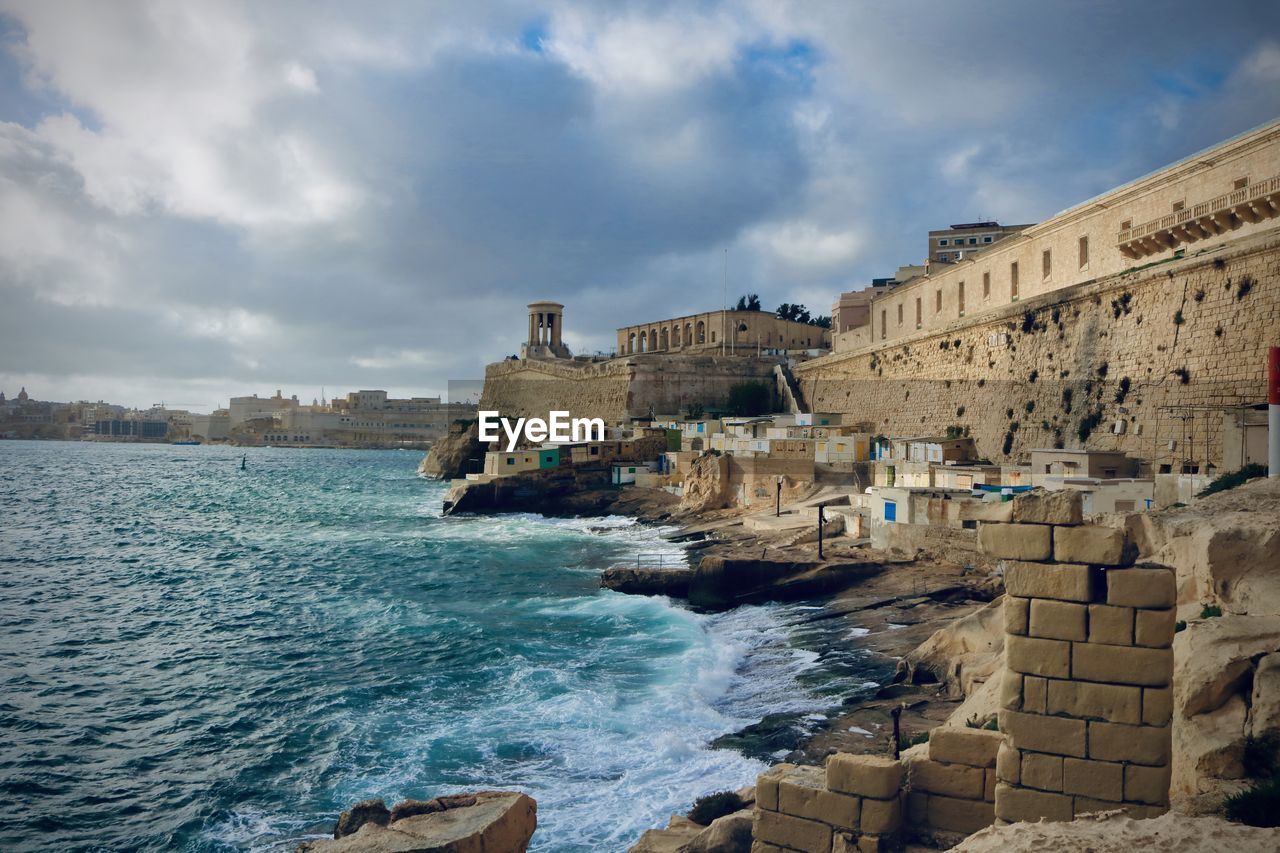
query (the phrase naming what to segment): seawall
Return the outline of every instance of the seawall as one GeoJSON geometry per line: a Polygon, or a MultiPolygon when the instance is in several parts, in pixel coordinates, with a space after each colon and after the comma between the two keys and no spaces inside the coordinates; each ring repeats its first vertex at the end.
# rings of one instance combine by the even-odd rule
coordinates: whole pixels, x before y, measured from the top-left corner
{"type": "Polygon", "coordinates": [[[1177,472],[1184,460],[1206,461],[1226,470],[1239,467],[1238,460],[1223,459],[1224,424],[1235,416],[1235,407],[1265,400],[1266,348],[1280,341],[1280,228],[1193,256],[1160,263],[1028,299],[892,343],[824,357],[797,366],[794,372],[811,410],[850,413],[874,424],[877,433],[899,436],[943,435],[950,428],[975,437],[980,453],[997,462],[1022,462],[1029,448],[1056,447],[1121,450],[1177,472]]]}

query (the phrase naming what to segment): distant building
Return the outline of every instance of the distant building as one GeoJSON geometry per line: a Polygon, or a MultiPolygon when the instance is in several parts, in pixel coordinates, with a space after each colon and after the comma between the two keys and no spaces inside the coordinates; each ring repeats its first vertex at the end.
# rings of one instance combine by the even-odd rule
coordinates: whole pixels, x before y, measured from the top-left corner
{"type": "Polygon", "coordinates": [[[758,311],[719,310],[620,328],[616,331],[618,355],[658,352],[718,353],[722,350],[727,354],[754,355],[758,352],[776,353],[786,350],[825,350],[830,348],[831,333],[829,329],[802,322],[782,319],[772,312],[758,311]]]}
{"type": "Polygon", "coordinates": [[[94,435],[101,437],[157,441],[167,439],[169,431],[169,422],[159,420],[124,419],[112,419],[95,421],[94,435]]]}
{"type": "Polygon", "coordinates": [[[951,225],[948,229],[928,231],[928,257],[931,263],[953,263],[968,258],[1008,236],[1019,233],[1035,224],[1033,223],[1009,226],[1001,226],[998,222],[986,221],[951,225]]]}

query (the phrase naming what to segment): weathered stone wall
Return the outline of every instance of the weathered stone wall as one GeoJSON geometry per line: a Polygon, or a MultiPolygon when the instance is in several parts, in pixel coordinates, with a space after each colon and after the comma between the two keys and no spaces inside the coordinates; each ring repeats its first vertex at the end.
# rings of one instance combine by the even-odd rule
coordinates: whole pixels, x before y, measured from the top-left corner
{"type": "Polygon", "coordinates": [[[950,844],[995,822],[996,755],[1004,739],[1001,732],[943,726],[933,729],[924,754],[905,760],[908,770],[908,786],[906,816],[908,835],[916,840],[950,844]]]}
{"type": "Polygon", "coordinates": [[[1029,448],[1058,446],[1121,450],[1178,472],[1184,460],[1238,468],[1222,456],[1224,411],[1228,407],[1265,400],[1266,347],[1280,341],[1280,231],[1274,229],[1203,254],[1028,298],[1012,306],[883,345],[800,363],[793,371],[812,410],[851,413],[874,422],[876,432],[896,436],[944,434],[950,426],[974,437],[982,455],[999,462],[1023,461],[1029,448]]]}
{"type": "Polygon", "coordinates": [[[509,360],[488,365],[480,409],[499,410],[504,417],[521,416],[546,417],[549,410],[568,410],[573,417],[599,417],[610,423],[653,415],[686,413],[690,406],[723,407],[733,386],[744,381],[762,381],[772,389],[776,383],[772,371],[782,358],[729,357],[670,354],[649,354],[596,362],[578,362],[566,360],[509,360]]]}
{"type": "Polygon", "coordinates": [[[1082,524],[1081,499],[1077,493],[1035,491],[1008,502],[1009,523],[985,522],[978,532],[985,551],[1005,561],[1005,666],[998,725],[1007,738],[998,753],[995,815],[1004,821],[1069,820],[1083,813],[1122,809],[1135,817],[1151,817],[1169,809],[1175,584],[1173,572],[1165,567],[1131,567],[1134,552],[1123,530],[1082,524]]]}
{"type": "Polygon", "coordinates": [[[780,764],[757,778],[752,853],[838,853],[889,850],[895,846],[902,826],[902,762],[877,756],[837,754],[830,757],[825,768],[780,764]]]}

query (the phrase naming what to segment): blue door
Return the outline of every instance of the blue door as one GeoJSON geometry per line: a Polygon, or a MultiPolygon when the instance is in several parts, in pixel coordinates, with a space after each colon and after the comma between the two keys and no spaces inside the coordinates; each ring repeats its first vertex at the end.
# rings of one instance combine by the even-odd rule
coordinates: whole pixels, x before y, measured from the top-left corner
{"type": "Polygon", "coordinates": [[[884,506],[884,516],[886,522],[896,522],[896,502],[886,500],[884,506]]]}

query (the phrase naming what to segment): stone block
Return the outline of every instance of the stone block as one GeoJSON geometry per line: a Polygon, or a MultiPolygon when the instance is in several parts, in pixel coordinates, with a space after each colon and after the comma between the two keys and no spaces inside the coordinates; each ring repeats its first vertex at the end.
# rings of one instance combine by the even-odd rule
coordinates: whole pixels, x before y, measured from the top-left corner
{"type": "Polygon", "coordinates": [[[896,797],[900,788],[903,768],[901,762],[879,756],[838,753],[829,757],[826,764],[827,789],[837,792],[881,799],[896,797]]]}
{"type": "Polygon", "coordinates": [[[1127,762],[1151,766],[1167,765],[1170,761],[1171,743],[1170,727],[1137,726],[1100,722],[1088,722],[1088,757],[1098,760],[1127,762]]]}
{"type": "Polygon", "coordinates": [[[797,851],[821,851],[830,850],[832,843],[832,828],[821,823],[770,811],[756,810],[754,814],[753,829],[753,839],[797,851]]]}
{"type": "Polygon", "coordinates": [[[1135,765],[1127,765],[1124,769],[1124,779],[1123,800],[1154,805],[1164,805],[1169,802],[1171,773],[1170,766],[1151,767],[1135,765]]]}
{"type": "Polygon", "coordinates": [[[1142,722],[1142,688],[1138,687],[1075,681],[1054,680],[1048,683],[1047,714],[1063,714],[1078,718],[1098,719],[1113,722],[1137,725],[1142,722]]]}
{"type": "Polygon", "coordinates": [[[1038,822],[1043,819],[1053,821],[1069,821],[1073,819],[1074,811],[1072,797],[1060,794],[1045,792],[1002,784],[997,787],[995,803],[995,814],[1000,819],[1011,822],[1038,822]]]}
{"type": "Polygon", "coordinates": [[[930,826],[941,830],[967,834],[971,834],[991,825],[995,818],[993,802],[949,798],[944,796],[930,796],[928,806],[928,822],[930,826]]]}
{"type": "Polygon", "coordinates": [[[1060,526],[1053,529],[1053,558],[1059,562],[1080,563],[1108,566],[1119,566],[1131,563],[1133,559],[1127,559],[1125,531],[1119,529],[1089,525],[1072,527],[1060,526]]]}
{"type": "Polygon", "coordinates": [[[997,754],[996,775],[999,781],[1015,784],[1020,784],[1021,752],[1007,743],[1002,743],[997,754]]]}
{"type": "Polygon", "coordinates": [[[1071,645],[1068,641],[1042,639],[1017,636],[1006,636],[1006,658],[1008,668],[1016,672],[1050,677],[1065,678],[1070,676],[1071,668],[1071,645]]]}
{"type": "Polygon", "coordinates": [[[1063,757],[1032,752],[1022,752],[1021,786],[1056,792],[1063,791],[1063,757]]]}
{"type": "Polygon", "coordinates": [[[978,533],[979,544],[983,552],[992,557],[1003,559],[1038,561],[1050,560],[1052,553],[1052,541],[1051,528],[1043,525],[1023,524],[998,524],[988,523],[980,526],[978,533]]]}
{"type": "Polygon", "coordinates": [[[1070,758],[1064,758],[1063,763],[1063,786],[1062,790],[1066,793],[1098,799],[1119,801],[1123,799],[1124,783],[1124,765],[1116,763],[1070,758]]]}
{"type": "Polygon", "coordinates": [[[781,779],[784,775],[797,767],[792,764],[783,763],[774,766],[757,777],[756,790],[756,804],[763,809],[773,811],[778,811],[778,786],[781,779]]]}
{"type": "Polygon", "coordinates": [[[999,728],[1010,737],[1010,745],[1017,749],[1086,758],[1086,721],[1057,717],[1051,717],[1004,710],[999,711],[999,728]]]}
{"type": "Polygon", "coordinates": [[[1081,643],[1075,643],[1072,650],[1071,677],[1082,680],[1142,686],[1161,687],[1170,684],[1172,678],[1173,658],[1172,648],[1161,649],[1109,646],[1081,643]]]}
{"type": "Polygon", "coordinates": [[[982,799],[984,784],[984,774],[981,768],[958,764],[951,764],[930,760],[913,762],[909,767],[909,783],[912,790],[967,799],[982,799]]]}
{"type": "Polygon", "coordinates": [[[1073,805],[1074,811],[1077,816],[1117,810],[1125,810],[1125,805],[1121,803],[1082,796],[1075,796],[1073,805]]]}
{"type": "Polygon", "coordinates": [[[1028,631],[1029,599],[1006,595],[1002,604],[1005,629],[1006,634],[1025,635],[1028,631]]]}
{"type": "Polygon", "coordinates": [[[1000,707],[1012,710],[1021,710],[1022,702],[1023,676],[1006,668],[1001,675],[1000,707]]]}
{"type": "Polygon", "coordinates": [[[934,761],[978,767],[994,767],[999,747],[1004,741],[1004,736],[1001,732],[980,729],[940,726],[930,731],[929,748],[929,756],[934,761]]]}
{"type": "Polygon", "coordinates": [[[1108,604],[1120,606],[1157,609],[1173,608],[1176,603],[1176,585],[1174,573],[1166,568],[1109,569],[1105,574],[1108,604]]]}
{"type": "Polygon", "coordinates": [[[1021,710],[1028,713],[1046,714],[1047,686],[1048,682],[1045,678],[1029,675],[1024,677],[1023,684],[1023,705],[1021,710]]]}
{"type": "Polygon", "coordinates": [[[1172,688],[1143,688],[1143,708],[1142,723],[1149,726],[1166,726],[1170,724],[1172,716],[1172,688]]]}
{"type": "Polygon", "coordinates": [[[816,778],[798,778],[795,771],[782,779],[779,785],[779,812],[788,815],[823,822],[840,828],[856,830],[858,826],[860,807],[858,797],[825,790],[822,768],[799,768],[800,769],[816,771],[816,778]]]}
{"type": "Polygon", "coordinates": [[[1094,572],[1085,564],[1042,564],[1007,560],[1005,564],[1005,587],[1008,594],[1024,597],[1053,599],[1066,601],[1087,602],[1093,600],[1094,582],[1094,572]]]}
{"type": "Polygon", "coordinates": [[[1012,521],[1013,515],[1012,501],[965,501],[960,504],[960,520],[965,521],[977,521],[987,523],[1008,523],[1012,521]]]}
{"type": "Polygon", "coordinates": [[[1012,501],[1013,521],[1019,523],[1030,523],[1050,525],[1077,525],[1083,522],[1083,501],[1081,493],[1071,490],[1061,490],[1049,491],[1041,489],[1034,490],[1016,495],[1012,501]]]}
{"type": "Polygon", "coordinates": [[[878,835],[886,835],[899,831],[902,821],[901,800],[896,794],[890,799],[877,799],[867,798],[862,801],[861,822],[861,832],[878,835]]]}
{"type": "Polygon", "coordinates": [[[1083,604],[1044,599],[1033,599],[1030,603],[1029,627],[1028,634],[1033,637],[1065,640],[1084,641],[1086,637],[1087,606],[1083,604]]]}
{"type": "Polygon", "coordinates": [[[782,847],[757,840],[753,840],[751,848],[751,853],[792,853],[782,847]]]}
{"type": "Polygon", "coordinates": [[[1096,644],[1123,645],[1121,646],[1133,645],[1134,609],[1127,607],[1115,607],[1103,604],[1090,604],[1088,608],[1089,631],[1088,642],[1096,644]]]}
{"type": "Polygon", "coordinates": [[[1163,648],[1171,646],[1174,638],[1176,621],[1176,611],[1172,608],[1160,610],[1137,610],[1135,615],[1134,644],[1141,647],[1163,648]]]}
{"type": "Polygon", "coordinates": [[[994,802],[994,795],[995,787],[998,781],[996,768],[992,767],[984,770],[984,800],[990,802],[994,802]]]}

